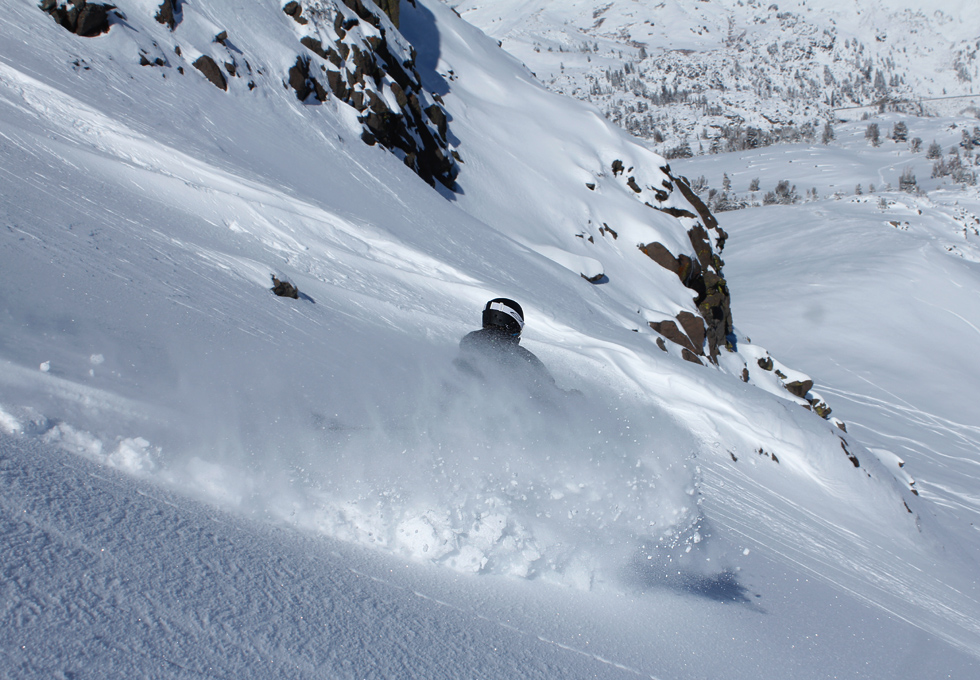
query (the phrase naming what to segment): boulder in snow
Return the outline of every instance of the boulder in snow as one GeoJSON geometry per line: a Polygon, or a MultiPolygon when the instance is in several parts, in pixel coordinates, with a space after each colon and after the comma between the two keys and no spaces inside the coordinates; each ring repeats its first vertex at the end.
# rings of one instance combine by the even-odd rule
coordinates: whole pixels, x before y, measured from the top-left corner
{"type": "Polygon", "coordinates": [[[280,297],[287,297],[295,299],[299,299],[299,292],[296,286],[289,282],[280,280],[274,275],[272,275],[273,286],[271,290],[276,295],[280,297]]]}
{"type": "Polygon", "coordinates": [[[191,64],[202,73],[210,82],[223,91],[227,91],[227,82],[219,66],[210,56],[203,55],[191,64]]]}
{"type": "Polygon", "coordinates": [[[58,23],[71,32],[82,37],[95,37],[110,30],[109,12],[114,9],[115,5],[89,3],[84,0],[72,0],[70,10],[67,3],[59,3],[55,0],[43,0],[39,6],[41,10],[51,15],[58,23]]]}

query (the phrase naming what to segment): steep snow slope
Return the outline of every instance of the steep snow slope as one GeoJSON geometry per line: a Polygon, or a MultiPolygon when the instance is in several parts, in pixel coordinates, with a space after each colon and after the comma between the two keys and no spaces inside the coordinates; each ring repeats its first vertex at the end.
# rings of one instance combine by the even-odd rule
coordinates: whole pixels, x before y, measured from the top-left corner
{"type": "MultiPolygon", "coordinates": [[[[92,470],[45,452],[58,447],[262,520],[292,523],[310,535],[383,547],[414,562],[407,581],[427,573],[418,561],[489,575],[515,575],[592,590],[598,599],[504,581],[502,610],[517,611],[526,591],[550,601],[573,622],[554,641],[577,650],[578,623],[600,613],[592,633],[627,671],[691,678],[735,664],[739,678],[789,663],[822,678],[823,670],[792,654],[810,622],[786,601],[820,612],[823,636],[845,616],[868,622],[884,667],[899,657],[885,640],[896,631],[953,672],[968,667],[977,648],[977,606],[966,566],[941,552],[925,506],[856,440],[808,410],[763,365],[769,354],[739,335],[714,364],[687,361],[648,326],[696,309],[692,291],[636,247],[656,241],[684,254],[697,210],[674,189],[662,201],[649,195],[675,185],[657,157],[628,139],[590,108],[545,92],[522,67],[438,2],[402,7],[401,26],[416,48],[424,87],[443,99],[463,162],[456,193],[430,189],[395,154],[363,144],[355,112],[334,98],[304,105],[283,82],[299,48],[290,18],[276,9],[215,2],[183,7],[183,21],[173,33],[153,20],[153,3],[120,4],[125,16],[100,38],[73,37],[29,2],[15,3],[4,20],[0,61],[4,266],[0,423],[24,480],[43,474],[44,467],[92,470]],[[484,300],[502,293],[521,300],[529,316],[525,344],[543,359],[566,391],[540,403],[519,389],[488,390],[463,382],[451,364],[459,337],[475,326],[484,300]],[[220,28],[250,61],[257,80],[221,91],[189,68],[140,66],[140,49],[180,42],[184,54],[204,53],[220,28]],[[626,598],[638,592],[651,599],[640,627],[621,640],[626,598]],[[726,635],[711,651],[691,642],[672,655],[677,628],[726,635]],[[269,292],[272,273],[299,286],[300,299],[279,299],[269,292]],[[772,620],[750,607],[750,592],[774,600],[772,620]],[[875,628],[863,602],[887,608],[895,617],[875,628]],[[744,633],[736,663],[727,642],[732,626],[744,633]],[[846,602],[839,610],[824,605],[831,592],[846,602]],[[789,629],[769,646],[750,643],[789,629]],[[690,213],[678,218],[645,202],[690,213]],[[799,585],[801,573],[828,580],[799,585]],[[741,605],[729,615],[718,600],[741,605]]],[[[10,587],[10,647],[60,616],[57,604],[31,606],[24,580],[10,587]]],[[[53,531],[52,559],[78,541],[125,543],[127,532],[78,511],[65,510],[92,534],[53,531]]],[[[46,494],[44,485],[3,501],[12,544],[20,509],[47,527],[48,511],[23,504],[46,494]]],[[[86,596],[66,585],[84,574],[45,570],[44,588],[86,596]]],[[[4,570],[37,570],[28,548],[5,557],[4,570]]],[[[834,670],[855,669],[859,638],[840,632],[848,653],[834,670]]],[[[460,575],[459,607],[484,585],[460,575]]],[[[160,553],[197,554],[196,542],[164,543],[160,553]]],[[[555,610],[526,614],[537,632],[555,610]]],[[[105,598],[126,598],[121,583],[109,582],[105,598]]],[[[84,507],[102,486],[61,506],[84,507]]],[[[31,529],[26,542],[49,540],[47,529],[31,529]]],[[[56,627],[42,637],[49,649],[59,641],[56,627]]],[[[146,635],[167,644],[165,625],[146,635]]],[[[421,675],[431,666],[403,656],[421,675]]],[[[806,377],[772,361],[789,379],[806,377]]],[[[129,504],[127,489],[109,507],[129,504]]],[[[398,644],[392,635],[365,644],[398,644]]],[[[242,597],[263,585],[241,584],[242,597]]],[[[164,599],[151,574],[147,588],[164,599]]],[[[444,673],[458,677],[464,659],[444,673]]]]}

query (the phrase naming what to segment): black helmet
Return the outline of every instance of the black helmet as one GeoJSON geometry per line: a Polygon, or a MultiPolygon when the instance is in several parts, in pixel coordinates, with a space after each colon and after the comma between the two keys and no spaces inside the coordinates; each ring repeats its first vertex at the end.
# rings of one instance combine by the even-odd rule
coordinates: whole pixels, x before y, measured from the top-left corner
{"type": "Polygon", "coordinates": [[[484,328],[500,328],[515,336],[520,335],[524,325],[524,317],[522,308],[517,302],[504,298],[496,298],[488,302],[483,311],[482,320],[484,328]]]}

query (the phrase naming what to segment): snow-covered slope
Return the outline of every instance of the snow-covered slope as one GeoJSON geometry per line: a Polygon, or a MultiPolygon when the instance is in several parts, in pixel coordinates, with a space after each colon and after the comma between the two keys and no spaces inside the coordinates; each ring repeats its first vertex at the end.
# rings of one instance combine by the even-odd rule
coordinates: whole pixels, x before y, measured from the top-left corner
{"type": "Polygon", "coordinates": [[[504,48],[522,60],[552,89],[595,103],[608,117],[667,152],[683,155],[761,146],[776,141],[818,136],[823,122],[834,119],[836,109],[864,107],[915,112],[977,110],[978,52],[980,41],[971,1],[958,0],[933,7],[914,0],[861,0],[845,3],[822,0],[798,0],[776,3],[759,0],[716,0],[651,2],[582,0],[574,1],[454,0],[453,4],[467,20],[501,41],[504,48]]]}
{"type": "MultiPolygon", "coordinates": [[[[723,309],[639,248],[701,263],[700,283],[718,291],[722,234],[665,163],[583,104],[544,91],[522,65],[438,1],[402,5],[399,24],[425,93],[447,113],[445,141],[462,160],[453,187],[426,184],[406,153],[365,144],[362,113],[336,96],[298,98],[289,76],[299,53],[328,73],[332,62],[300,44],[294,11],[226,2],[184,3],[175,29],[155,21],[156,3],[133,0],[98,37],[74,36],[27,0],[5,9],[0,56],[1,260],[0,415],[8,489],[3,495],[6,572],[4,658],[34,674],[67,673],[93,638],[73,626],[71,609],[122,636],[114,617],[135,592],[147,593],[153,624],[126,629],[126,646],[104,645],[83,668],[130,649],[128,672],[166,675],[176,628],[194,630],[187,675],[218,666],[264,676],[255,658],[303,659],[285,675],[316,675],[321,657],[342,658],[348,645],[370,650],[330,664],[332,675],[387,675],[381,656],[430,677],[512,674],[490,647],[505,645],[518,675],[758,676],[760,669],[799,668],[796,678],[857,671],[864,639],[877,649],[874,668],[899,669],[898,639],[955,674],[975,663],[979,611],[968,561],[939,547],[949,538],[927,505],[855,438],[810,410],[821,403],[803,376],[727,325],[723,309]],[[477,326],[483,302],[500,294],[520,300],[528,316],[524,344],[546,362],[562,391],[541,402],[517,387],[488,390],[464,381],[452,364],[460,336],[477,326]],[[349,600],[358,624],[345,619],[341,606],[317,622],[334,629],[381,627],[386,633],[323,639],[289,606],[282,638],[268,632],[268,617],[198,612],[204,604],[231,598],[231,611],[279,610],[305,595],[307,578],[339,584],[315,593],[333,601],[351,590],[350,564],[372,579],[366,596],[349,600]],[[223,91],[191,66],[207,52],[247,61],[255,87],[231,74],[223,91]],[[212,534],[230,558],[213,562],[197,537],[211,514],[236,528],[212,534]],[[264,555],[284,551],[342,555],[292,571],[264,555]],[[202,584],[188,606],[167,591],[180,588],[188,560],[202,584]],[[406,649],[402,631],[410,628],[441,640],[419,654],[406,649]],[[814,663],[828,638],[847,653],[823,669],[814,663]],[[297,300],[271,294],[272,275],[298,286],[297,300]],[[159,544],[125,548],[136,531],[163,535],[159,544]],[[438,649],[458,634],[465,652],[446,661],[438,649]],[[241,640],[214,646],[240,624],[257,656],[241,640]],[[164,65],[140,64],[150,47],[159,49],[164,65]],[[237,583],[219,575],[247,567],[251,574],[237,583]],[[450,604],[420,607],[416,592],[450,604]],[[388,606],[397,609],[398,630],[386,628],[388,606]],[[839,628],[841,619],[863,624],[861,634],[839,628]],[[711,329],[725,331],[712,352],[711,329]],[[624,634],[626,615],[642,622],[624,634]],[[27,654],[27,637],[44,650],[27,654]]],[[[349,7],[323,2],[303,6],[348,17],[349,7]]],[[[382,76],[372,91],[387,96],[392,84],[382,76]]]]}

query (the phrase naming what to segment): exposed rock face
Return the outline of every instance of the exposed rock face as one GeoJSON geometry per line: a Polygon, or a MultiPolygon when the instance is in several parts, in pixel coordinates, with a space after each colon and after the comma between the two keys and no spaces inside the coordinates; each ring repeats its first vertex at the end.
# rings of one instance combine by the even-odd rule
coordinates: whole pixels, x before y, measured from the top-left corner
{"type": "Polygon", "coordinates": [[[82,37],[93,37],[109,31],[110,27],[109,16],[110,11],[115,9],[115,5],[89,3],[84,0],[72,0],[68,3],[51,0],[42,0],[38,8],[51,15],[58,23],[71,32],[82,37]]]}
{"type": "Polygon", "coordinates": [[[649,244],[639,246],[641,251],[663,267],[677,274],[683,283],[688,287],[693,277],[701,275],[699,263],[683,253],[675,258],[666,247],[658,242],[653,242],[649,244]]]}
{"type": "Polygon", "coordinates": [[[211,82],[217,87],[227,92],[227,82],[219,66],[210,56],[202,55],[192,65],[197,69],[211,82]]]}
{"type": "Polygon", "coordinates": [[[284,5],[283,9],[284,13],[292,17],[298,23],[304,25],[309,22],[302,15],[302,7],[300,3],[294,0],[284,5]]]}
{"type": "MultiPolygon", "coordinates": [[[[450,119],[438,95],[424,92],[415,63],[415,50],[397,30],[401,8],[399,0],[378,0],[375,4],[362,0],[291,0],[282,6],[284,14],[291,18],[300,34],[296,60],[283,76],[283,82],[294,91],[298,99],[307,103],[324,102],[332,95],[359,112],[363,142],[388,149],[431,186],[437,182],[454,191],[462,157],[450,144],[450,119]]],[[[72,33],[88,37],[109,31],[114,5],[89,3],[84,0],[41,0],[39,8],[72,33]]],[[[212,49],[191,64],[217,87],[227,92],[234,78],[246,78],[249,91],[259,87],[253,77],[253,69],[241,51],[229,42],[226,31],[215,36],[214,43],[223,46],[226,56],[212,49]]],[[[154,41],[153,48],[141,47],[138,56],[141,65],[169,67],[173,56],[178,74],[186,73],[179,44],[169,57],[154,41]]],[[[175,33],[183,20],[183,0],[161,0],[153,19],[175,33]]],[[[265,75],[261,66],[256,75],[265,75]]]]}
{"type": "Polygon", "coordinates": [[[173,32],[182,19],[182,0],[163,0],[158,9],[155,19],[160,23],[168,26],[173,32]]]}
{"type": "MultiPolygon", "coordinates": [[[[387,14],[393,24],[398,28],[400,19],[400,0],[376,0],[375,2],[381,10],[387,14]]],[[[414,0],[409,1],[414,5],[414,0]]]]}
{"type": "Polygon", "coordinates": [[[283,281],[274,275],[272,275],[273,286],[271,290],[276,295],[280,297],[286,297],[294,299],[299,299],[299,292],[295,285],[287,281],[283,281]]]}
{"type": "Polygon", "coordinates": [[[690,205],[697,211],[700,222],[687,231],[696,256],[697,267],[693,268],[684,284],[698,294],[695,300],[699,311],[707,325],[708,356],[714,361],[721,349],[726,346],[733,327],[730,303],[730,294],[722,274],[723,260],[715,253],[709,234],[709,230],[717,234],[717,248],[720,253],[728,236],[720,227],[711,212],[692,190],[686,180],[672,176],[668,167],[663,167],[664,172],[668,175],[690,205]]]}
{"type": "Polygon", "coordinates": [[[805,380],[803,381],[794,381],[786,383],[785,386],[788,391],[798,397],[805,398],[807,394],[813,387],[813,380],[805,380]]]}
{"type": "MultiPolygon", "coordinates": [[[[378,144],[397,154],[409,167],[430,184],[437,182],[453,190],[459,170],[458,155],[449,145],[449,117],[436,96],[425,93],[414,64],[415,52],[376,9],[357,0],[308,0],[287,3],[282,10],[302,28],[301,44],[309,51],[299,55],[288,74],[288,83],[301,101],[308,101],[311,96],[322,103],[331,94],[357,110],[363,127],[362,139],[370,145],[378,144]]],[[[399,17],[397,0],[378,3],[393,23],[399,17]]]]}
{"type": "MultiPolygon", "coordinates": [[[[659,168],[664,175],[659,186],[640,185],[635,176],[629,175],[625,184],[646,206],[688,222],[687,232],[693,251],[693,257],[685,253],[674,254],[663,244],[656,242],[637,245],[641,251],[661,266],[676,274],[683,284],[697,294],[694,300],[704,324],[686,312],[678,315],[678,319],[695,346],[689,349],[716,364],[721,348],[730,347],[733,328],[730,306],[730,296],[722,272],[723,260],[718,256],[727,237],[710,211],[690,188],[686,180],[672,175],[669,166],[659,168]],[[685,201],[679,205],[670,200],[676,187],[685,201]],[[653,205],[647,197],[652,193],[653,205]],[[707,350],[702,348],[707,340],[707,350]]],[[[634,168],[626,168],[622,160],[615,160],[611,167],[614,177],[632,172],[634,168]]]]}
{"type": "Polygon", "coordinates": [[[691,313],[686,311],[682,311],[677,315],[677,319],[694,346],[696,353],[703,355],[703,348],[706,336],[704,324],[702,320],[691,313]]]}
{"type": "Polygon", "coordinates": [[[695,345],[691,338],[679,329],[677,323],[672,320],[666,320],[658,322],[650,322],[649,326],[662,336],[689,351],[696,353],[703,354],[703,351],[695,345]]]}

